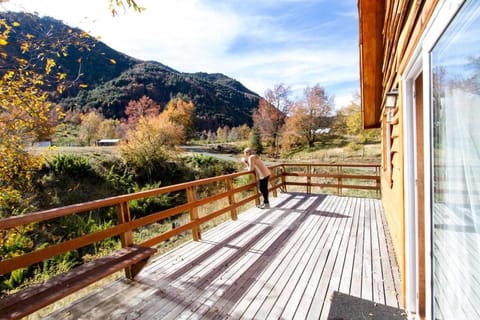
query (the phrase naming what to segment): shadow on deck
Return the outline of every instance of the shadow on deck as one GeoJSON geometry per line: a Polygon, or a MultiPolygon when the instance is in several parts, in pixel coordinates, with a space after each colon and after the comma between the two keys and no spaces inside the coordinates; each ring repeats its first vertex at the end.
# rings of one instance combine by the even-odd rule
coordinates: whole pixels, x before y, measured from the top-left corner
{"type": "Polygon", "coordinates": [[[69,306],[50,315],[48,319],[249,319],[327,319],[331,313],[333,319],[341,319],[338,312],[331,312],[331,306],[335,306],[338,299],[332,302],[334,293],[370,301],[375,305],[390,306],[392,311],[399,307],[399,283],[398,270],[392,250],[380,200],[372,199],[293,193],[284,193],[273,200],[271,209],[265,210],[254,208],[240,215],[237,221],[228,221],[202,235],[202,241],[191,241],[168,253],[154,259],[137,277],[135,281],[119,280],[99,289],[69,306]]]}

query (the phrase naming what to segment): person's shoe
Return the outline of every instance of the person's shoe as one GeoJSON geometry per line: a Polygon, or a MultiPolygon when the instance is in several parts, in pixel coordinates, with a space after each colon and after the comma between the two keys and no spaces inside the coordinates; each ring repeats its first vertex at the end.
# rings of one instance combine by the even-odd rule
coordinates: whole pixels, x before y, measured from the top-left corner
{"type": "Polygon", "coordinates": [[[270,207],[269,203],[263,203],[258,206],[257,207],[261,209],[270,209],[270,207]]]}

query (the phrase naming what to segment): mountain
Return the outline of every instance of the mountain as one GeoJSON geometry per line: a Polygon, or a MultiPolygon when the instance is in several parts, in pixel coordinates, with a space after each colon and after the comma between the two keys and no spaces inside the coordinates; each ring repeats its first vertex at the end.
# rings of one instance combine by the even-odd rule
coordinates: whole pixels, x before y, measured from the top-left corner
{"type": "Polygon", "coordinates": [[[51,99],[62,106],[65,110],[87,110],[93,108],[101,110],[105,117],[120,119],[124,117],[124,109],[130,100],[137,100],[146,95],[155,101],[161,106],[165,106],[172,97],[180,96],[187,97],[193,101],[197,109],[197,130],[214,130],[222,125],[237,126],[245,123],[252,125],[252,111],[257,108],[260,96],[248,89],[239,82],[220,73],[210,74],[201,72],[193,73],[180,72],[158,62],[139,60],[112,49],[105,44],[89,36],[82,30],[70,27],[56,19],[24,13],[0,12],[0,20],[4,19],[11,25],[15,25],[9,35],[8,45],[4,46],[7,56],[4,65],[0,67],[0,74],[15,67],[16,61],[14,57],[22,56],[29,61],[40,71],[44,70],[48,54],[54,58],[57,72],[65,73],[71,85],[61,94],[56,93],[57,82],[53,77],[45,86],[51,93],[51,99]],[[33,44],[26,53],[22,53],[22,44],[28,36],[33,44]]]}

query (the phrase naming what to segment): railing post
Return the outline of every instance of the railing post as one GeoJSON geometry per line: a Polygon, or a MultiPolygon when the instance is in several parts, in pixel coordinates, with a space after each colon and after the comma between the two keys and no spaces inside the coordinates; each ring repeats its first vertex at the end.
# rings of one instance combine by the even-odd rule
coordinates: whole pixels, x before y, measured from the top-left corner
{"type": "Polygon", "coordinates": [[[307,194],[311,194],[311,182],[312,166],[309,164],[307,164],[307,194]]]}
{"type": "Polygon", "coordinates": [[[337,183],[337,195],[342,195],[342,190],[341,186],[342,182],[342,167],[341,165],[337,165],[337,174],[338,178],[337,183]]]}
{"type": "MultiPolygon", "coordinates": [[[[127,202],[123,202],[118,204],[118,219],[120,224],[130,223],[131,219],[129,208],[127,202]]],[[[119,235],[120,236],[122,247],[126,247],[132,245],[133,243],[133,237],[132,230],[129,230],[119,235]]]]}
{"type": "MultiPolygon", "coordinates": [[[[233,178],[227,178],[227,188],[229,192],[231,192],[228,197],[230,207],[236,203],[235,200],[235,196],[233,193],[234,188],[233,185],[233,178]]],[[[231,218],[232,220],[236,220],[238,219],[236,206],[235,207],[231,209],[231,218]]]]}
{"type": "Polygon", "coordinates": [[[286,174],[286,172],[285,165],[282,165],[282,172],[281,176],[282,186],[282,192],[287,192],[286,174]]]}
{"type": "Polygon", "coordinates": [[[378,197],[380,195],[381,191],[381,187],[380,170],[381,170],[379,166],[378,165],[375,169],[375,173],[378,178],[376,181],[376,196],[378,197]]]}
{"type": "MultiPolygon", "coordinates": [[[[187,190],[187,199],[189,203],[194,203],[197,199],[196,194],[195,187],[191,186],[186,188],[186,192],[187,190]]],[[[200,230],[198,225],[195,225],[192,229],[192,237],[194,241],[198,241],[201,240],[201,235],[200,230]]],[[[198,209],[196,206],[191,209],[190,210],[190,221],[194,221],[198,220],[198,209]]]]}
{"type": "Polygon", "coordinates": [[[274,170],[273,177],[270,177],[269,182],[271,187],[272,186],[273,188],[272,193],[273,197],[277,197],[277,188],[276,183],[278,176],[278,168],[277,166],[274,170]]]}
{"type": "MultiPolygon", "coordinates": [[[[129,209],[128,202],[123,202],[118,204],[118,216],[119,224],[123,224],[131,222],[131,217],[129,209]]],[[[134,244],[132,230],[129,230],[121,234],[120,233],[120,238],[122,247],[127,247],[134,244]]],[[[124,269],[125,275],[128,279],[133,279],[135,275],[133,270],[131,266],[129,266],[124,269]]]]}

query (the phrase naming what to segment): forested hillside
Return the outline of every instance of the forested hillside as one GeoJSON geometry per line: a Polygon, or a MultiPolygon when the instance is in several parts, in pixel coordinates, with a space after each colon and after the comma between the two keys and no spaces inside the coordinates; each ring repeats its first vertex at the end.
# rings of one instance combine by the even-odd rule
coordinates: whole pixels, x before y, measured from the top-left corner
{"type": "Polygon", "coordinates": [[[219,127],[227,125],[231,127],[243,124],[252,125],[252,111],[257,108],[260,97],[237,81],[222,74],[192,73],[179,72],[156,61],[142,61],[126,55],[112,49],[103,43],[91,37],[81,30],[70,27],[55,19],[23,13],[1,12],[0,18],[15,26],[10,33],[9,45],[5,47],[7,57],[5,65],[0,67],[0,72],[13,69],[18,57],[24,54],[28,55],[25,60],[36,61],[38,70],[47,68],[48,52],[55,52],[55,66],[58,72],[64,73],[70,85],[59,93],[55,90],[57,86],[57,78],[52,77],[44,86],[51,92],[51,100],[58,103],[66,110],[76,110],[83,111],[94,108],[101,111],[106,118],[120,119],[124,117],[124,110],[129,101],[139,99],[143,96],[148,96],[161,106],[165,106],[171,98],[178,96],[191,99],[196,106],[197,118],[196,127],[197,131],[208,130],[215,130],[219,127]],[[24,49],[22,45],[24,39],[33,38],[41,40],[41,47],[24,49]]]}

